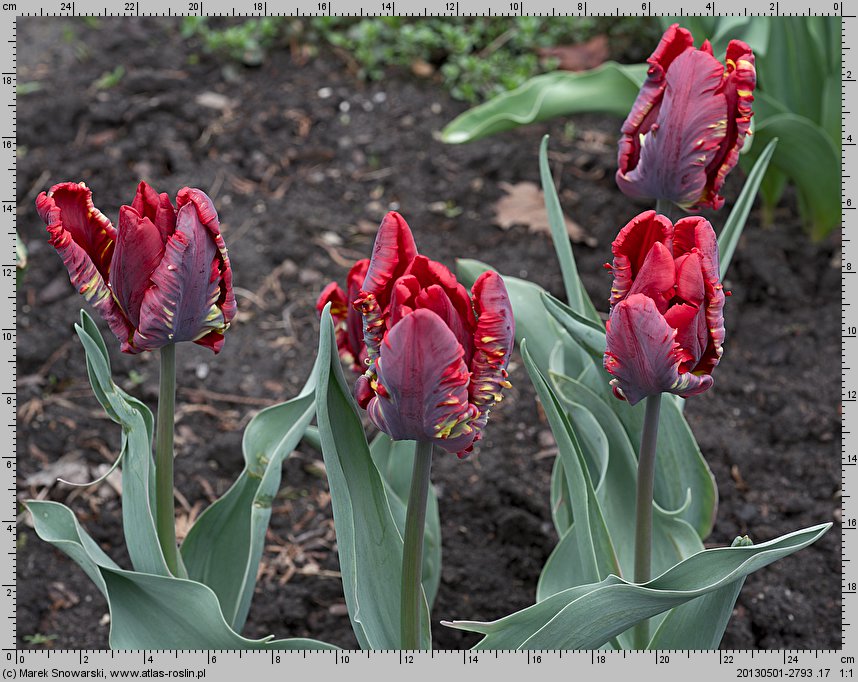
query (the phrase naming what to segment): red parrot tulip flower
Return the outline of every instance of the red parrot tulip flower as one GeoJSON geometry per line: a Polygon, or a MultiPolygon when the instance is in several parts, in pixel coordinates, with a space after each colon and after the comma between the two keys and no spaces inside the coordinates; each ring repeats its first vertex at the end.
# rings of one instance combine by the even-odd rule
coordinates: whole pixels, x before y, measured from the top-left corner
{"type": "Polygon", "coordinates": [[[614,377],[611,383],[616,396],[635,404],[645,397],[663,392],[670,392],[685,397],[701,393],[713,384],[711,373],[722,357],[725,333],[723,315],[725,296],[719,277],[719,256],[716,236],[709,222],[700,217],[687,217],[672,224],[665,216],[649,211],[639,215],[621,230],[613,245],[613,282],[604,366],[614,377]]]}
{"type": "Polygon", "coordinates": [[[219,353],[224,341],[224,334],[236,312],[230,264],[215,209],[210,198],[200,190],[187,187],[179,190],[176,208],[166,194],[159,194],[142,181],[131,205],[120,208],[118,229],[93,205],[91,192],[84,183],[65,182],[54,186],[36,199],[37,210],[47,226],[51,244],[61,256],[74,286],[101,314],[122,344],[122,351],[131,354],[154,350],[179,341],[192,341],[219,353]]]}
{"type": "Polygon", "coordinates": [[[695,50],[691,32],[675,24],[667,30],[650,58],[647,78],[622,128],[622,137],[619,144],[617,182],[620,189],[629,196],[669,200],[686,209],[695,210],[703,207],[720,208],[725,199],[719,194],[727,174],[735,167],[749,129],[756,78],[754,56],[749,46],[738,39],[729,42],[724,65],[717,60],[708,41],[695,50]]]}
{"type": "MultiPolygon", "coordinates": [[[[364,347],[347,346],[352,358],[365,355],[368,368],[354,387],[357,399],[375,425],[396,440],[414,440],[433,443],[449,452],[465,456],[480,438],[492,407],[502,399],[502,389],[509,387],[506,370],[514,340],[514,322],[509,298],[501,276],[487,271],[478,278],[469,294],[446,267],[419,254],[409,227],[400,215],[391,211],[382,222],[360,291],[352,302],[361,315],[364,338],[364,347]]],[[[352,344],[351,325],[346,314],[348,344],[352,344]]],[[[328,300],[337,301],[342,292],[332,294],[328,287],[328,300]]],[[[351,272],[360,272],[363,266],[359,262],[351,272]]]]}

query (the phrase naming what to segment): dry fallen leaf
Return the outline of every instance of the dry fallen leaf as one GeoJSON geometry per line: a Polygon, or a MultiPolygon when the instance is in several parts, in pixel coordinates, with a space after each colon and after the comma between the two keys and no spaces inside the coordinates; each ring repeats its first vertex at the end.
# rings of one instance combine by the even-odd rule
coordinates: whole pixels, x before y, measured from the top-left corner
{"type": "Polygon", "coordinates": [[[582,71],[597,67],[610,58],[610,50],[608,38],[604,35],[597,35],[585,42],[571,45],[560,45],[552,47],[538,49],[538,54],[541,59],[558,59],[557,69],[571,71],[582,71]]]}
{"type": "MultiPolygon", "coordinates": [[[[531,232],[550,234],[550,229],[542,190],[533,182],[521,182],[514,184],[502,182],[499,186],[507,193],[495,205],[495,223],[504,230],[509,229],[515,225],[526,225],[531,232]]],[[[583,243],[591,247],[596,246],[597,240],[585,232],[583,228],[564,214],[567,232],[574,243],[583,243]]]]}

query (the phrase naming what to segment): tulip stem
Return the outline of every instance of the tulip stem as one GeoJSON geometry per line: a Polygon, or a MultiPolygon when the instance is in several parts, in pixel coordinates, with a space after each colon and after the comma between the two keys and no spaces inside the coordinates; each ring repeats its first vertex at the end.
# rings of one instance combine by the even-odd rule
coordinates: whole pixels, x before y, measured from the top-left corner
{"type": "Polygon", "coordinates": [[[176,345],[171,343],[160,349],[160,379],[156,429],[155,460],[156,487],[155,491],[156,509],[156,529],[163,554],[168,568],[175,576],[178,572],[177,545],[175,527],[174,494],[174,450],[173,446],[176,381],[176,345]]]}
{"type": "Polygon", "coordinates": [[[429,441],[418,441],[416,445],[414,463],[405,524],[401,589],[401,648],[405,650],[420,650],[421,618],[421,605],[423,594],[421,587],[422,562],[425,524],[433,444],[429,441]]]}
{"type": "Polygon", "coordinates": [[[674,221],[674,214],[677,206],[671,201],[666,199],[658,199],[656,206],[656,212],[665,216],[672,222],[674,221]]]}
{"type": "MultiPolygon", "coordinates": [[[[643,427],[638,461],[637,484],[634,580],[637,584],[648,582],[651,577],[652,533],[652,513],[656,449],[661,399],[661,392],[647,397],[645,418],[643,427]]],[[[649,641],[649,620],[643,620],[634,627],[634,640],[636,649],[645,649],[649,641]]]]}

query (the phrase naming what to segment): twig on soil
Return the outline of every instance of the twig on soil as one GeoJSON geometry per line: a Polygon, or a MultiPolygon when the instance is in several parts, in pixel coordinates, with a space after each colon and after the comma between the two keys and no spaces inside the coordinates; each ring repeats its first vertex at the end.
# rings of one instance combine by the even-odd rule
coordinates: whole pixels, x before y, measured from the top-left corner
{"type": "Polygon", "coordinates": [[[273,404],[277,398],[259,398],[239,395],[214,392],[207,389],[180,388],[178,392],[189,400],[223,402],[252,406],[267,407],[273,404]]]}
{"type": "Polygon", "coordinates": [[[19,203],[19,205],[24,205],[30,207],[38,194],[43,189],[45,184],[50,177],[50,172],[45,169],[27,191],[19,203]]]}
{"type": "Polygon", "coordinates": [[[43,364],[39,367],[35,373],[22,377],[18,381],[19,388],[23,385],[41,384],[44,381],[53,365],[60,359],[66,355],[71,345],[71,339],[67,339],[62,345],[53,352],[43,364]]]}

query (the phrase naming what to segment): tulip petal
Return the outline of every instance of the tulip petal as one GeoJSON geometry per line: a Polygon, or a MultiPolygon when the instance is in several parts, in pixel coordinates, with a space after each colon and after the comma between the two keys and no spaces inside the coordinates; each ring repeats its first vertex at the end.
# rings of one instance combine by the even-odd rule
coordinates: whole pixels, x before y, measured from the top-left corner
{"type": "Polygon", "coordinates": [[[476,281],[472,289],[474,305],[478,318],[474,339],[475,351],[470,365],[471,369],[470,400],[479,409],[480,414],[474,425],[477,431],[475,442],[480,440],[491,409],[503,399],[502,390],[510,387],[507,370],[514,342],[515,324],[509,296],[502,277],[493,271],[485,271],[476,281]]]}
{"type": "Polygon", "coordinates": [[[663,392],[672,392],[685,397],[702,392],[712,385],[712,376],[698,376],[689,372],[679,373],[681,358],[675,338],[676,332],[659,312],[653,300],[642,294],[633,294],[622,301],[613,308],[607,328],[607,348],[604,359],[604,367],[616,378],[611,382],[617,396],[628,400],[632,406],[645,397],[663,392]]]}
{"type": "Polygon", "coordinates": [[[711,224],[705,219],[698,217],[688,217],[676,222],[674,237],[674,256],[694,249],[700,257],[700,269],[705,289],[705,312],[709,341],[694,371],[698,372],[710,373],[719,362],[723,352],[723,344],[725,337],[725,330],[723,312],[725,296],[720,278],[720,265],[717,238],[711,224]]]}
{"type": "Polygon", "coordinates": [[[416,277],[407,274],[396,279],[391,288],[390,308],[387,323],[387,328],[391,327],[397,323],[405,316],[413,312],[416,306],[415,299],[420,291],[420,284],[416,277]]]}
{"type": "Polygon", "coordinates": [[[55,231],[63,230],[67,232],[72,240],[85,252],[105,281],[109,281],[109,270],[116,238],[116,230],[108,219],[93,204],[91,190],[83,183],[66,182],[53,186],[47,194],[42,193],[37,200],[37,210],[50,230],[56,223],[61,223],[61,228],[54,228],[55,231]]]}
{"type": "Polygon", "coordinates": [[[672,240],[673,226],[668,218],[651,210],[638,215],[622,228],[612,245],[613,263],[611,267],[614,277],[610,302],[611,307],[625,298],[653,245],[658,242],[665,245],[668,250],[672,250],[672,240]]]}
{"type": "Polygon", "coordinates": [[[675,292],[676,270],[672,253],[660,242],[655,242],[650,249],[640,269],[634,279],[628,296],[639,293],[644,294],[653,299],[659,311],[664,314],[675,292]]]}
{"type": "Polygon", "coordinates": [[[354,301],[358,298],[369,267],[370,259],[363,259],[356,262],[350,270],[347,276],[347,297],[348,309],[346,317],[346,331],[348,348],[354,359],[353,371],[362,372],[366,369],[365,362],[367,355],[363,337],[362,318],[361,314],[353,305],[354,301]]]}
{"type": "Polygon", "coordinates": [[[754,100],[753,93],[756,83],[755,59],[750,47],[742,41],[732,39],[728,46],[726,55],[727,73],[723,80],[721,88],[726,97],[728,114],[725,138],[717,153],[712,159],[706,169],[708,179],[705,193],[701,199],[693,208],[708,207],[718,209],[724,204],[724,198],[719,194],[726,176],[736,165],[746,137],[749,132],[752,110],[751,105],[754,100]]]}
{"type": "Polygon", "coordinates": [[[362,287],[364,292],[373,294],[382,311],[386,311],[390,298],[389,286],[405,272],[409,264],[418,253],[410,228],[402,216],[395,212],[389,212],[382,221],[377,234],[369,266],[362,287]]]}
{"type": "Polygon", "coordinates": [[[331,282],[323,290],[316,302],[316,309],[319,315],[327,304],[331,304],[330,313],[334,322],[338,351],[341,359],[350,366],[353,371],[361,375],[365,370],[364,360],[366,356],[362,327],[362,315],[354,308],[353,301],[358,298],[369,263],[369,258],[355,262],[347,276],[347,293],[335,282],[331,282]]]}
{"type": "Polygon", "coordinates": [[[132,207],[124,206],[120,208],[118,235],[111,265],[111,285],[113,292],[132,325],[138,327],[140,319],[140,309],[144,296],[150,285],[150,278],[163,257],[164,249],[160,231],[149,218],[143,217],[132,207]]]}
{"type": "Polygon", "coordinates": [[[473,354],[473,332],[467,329],[464,322],[445,291],[440,285],[433,285],[421,290],[415,298],[415,309],[422,308],[430,310],[438,315],[452,331],[463,348],[464,352],[464,360],[468,365],[473,354]]]}
{"type": "Polygon", "coordinates": [[[396,440],[411,440],[430,441],[448,451],[457,452],[469,447],[476,434],[470,425],[478,411],[468,400],[469,372],[463,360],[463,349],[445,323],[434,313],[425,309],[417,309],[390,329],[381,345],[380,355],[376,364],[377,374],[375,393],[367,405],[368,415],[375,425],[396,440]]]}
{"type": "Polygon", "coordinates": [[[476,319],[471,301],[466,288],[458,282],[454,274],[445,266],[424,256],[418,255],[413,259],[406,272],[415,276],[424,288],[436,284],[442,287],[454,307],[457,311],[463,324],[470,333],[476,328],[476,319]]]}
{"type": "Polygon", "coordinates": [[[177,194],[177,206],[179,211],[188,204],[192,204],[201,222],[206,229],[216,245],[218,253],[218,266],[220,294],[216,304],[223,316],[224,332],[237,313],[237,308],[232,283],[232,272],[227,249],[220,231],[218,216],[212,201],[203,191],[194,188],[184,187],[177,194]]]}
{"type": "Polygon", "coordinates": [[[666,86],[665,74],[677,57],[685,52],[693,49],[693,38],[690,32],[676,24],[672,24],[663,35],[656,49],[648,60],[649,66],[646,79],[621,130],[623,136],[619,144],[617,182],[625,193],[627,188],[632,192],[629,196],[644,196],[634,193],[637,188],[633,185],[623,188],[624,176],[638,165],[641,148],[640,135],[647,132],[656,121],[666,86]]]}
{"type": "Polygon", "coordinates": [[[68,182],[56,185],[47,193],[41,193],[36,200],[37,211],[46,224],[50,237],[49,243],[57,250],[68,272],[72,285],[103,317],[116,337],[122,342],[125,352],[132,332],[132,328],[108,287],[110,263],[115,247],[116,231],[110,222],[92,203],[91,192],[84,183],[68,182]]]}
{"type": "Polygon", "coordinates": [[[187,203],[178,210],[176,232],[168,239],[163,259],[151,277],[152,286],[145,294],[141,308],[139,326],[134,336],[134,346],[144,350],[159,348],[169,343],[200,340],[213,330],[222,332],[227,326],[224,314],[217,304],[221,294],[221,276],[217,246],[201,219],[193,203],[187,203]]]}
{"type": "Polygon", "coordinates": [[[175,232],[176,216],[176,210],[173,206],[168,194],[164,193],[159,194],[145,182],[141,181],[138,186],[136,194],[131,206],[141,217],[148,218],[157,228],[161,237],[162,245],[166,243],[167,238],[175,232]]]}
{"type": "Polygon", "coordinates": [[[348,314],[350,307],[347,302],[346,295],[337,282],[331,282],[322,291],[316,303],[316,309],[319,315],[327,304],[331,303],[330,312],[335,328],[335,333],[338,350],[341,360],[353,366],[355,361],[348,344],[348,334],[346,326],[348,314]]]}
{"type": "Polygon", "coordinates": [[[696,250],[692,252],[679,257],[676,261],[676,294],[677,298],[698,308],[702,305],[705,297],[705,286],[701,266],[700,254],[696,250]]]}
{"type": "Polygon", "coordinates": [[[703,196],[707,181],[706,170],[726,135],[727,123],[727,98],[720,89],[724,68],[714,57],[701,50],[688,50],[676,58],[666,76],[666,86],[656,123],[647,131],[643,131],[639,162],[633,169],[616,177],[622,191],[632,196],[653,197],[670,200],[681,206],[692,206],[703,196]]]}
{"type": "Polygon", "coordinates": [[[692,304],[680,303],[670,307],[664,315],[666,322],[677,331],[676,340],[679,346],[679,355],[681,359],[680,368],[681,372],[694,370],[703,354],[709,341],[709,336],[707,331],[705,313],[704,309],[692,304]]]}

